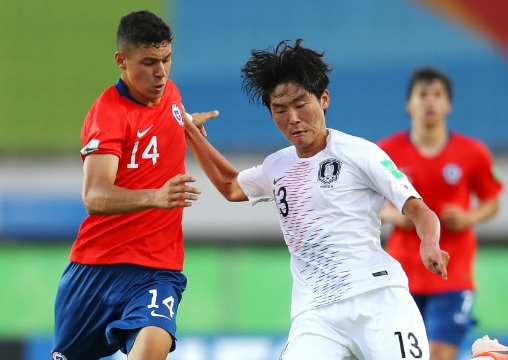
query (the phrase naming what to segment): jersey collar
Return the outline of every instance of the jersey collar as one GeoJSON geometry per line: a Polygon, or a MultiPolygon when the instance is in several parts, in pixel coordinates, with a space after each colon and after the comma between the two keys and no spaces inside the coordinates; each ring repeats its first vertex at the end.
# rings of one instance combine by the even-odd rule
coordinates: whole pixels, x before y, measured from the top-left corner
{"type": "Polygon", "coordinates": [[[117,90],[120,94],[122,97],[126,97],[128,99],[133,102],[141,105],[146,106],[147,105],[143,103],[134,98],[128,91],[127,87],[121,78],[116,82],[115,86],[117,90]]]}

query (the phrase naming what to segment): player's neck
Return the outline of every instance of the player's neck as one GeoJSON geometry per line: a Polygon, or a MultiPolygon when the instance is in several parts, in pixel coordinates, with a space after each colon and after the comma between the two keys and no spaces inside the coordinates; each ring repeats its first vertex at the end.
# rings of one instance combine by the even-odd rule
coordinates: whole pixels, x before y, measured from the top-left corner
{"type": "Polygon", "coordinates": [[[421,130],[423,129],[418,130],[413,128],[410,133],[411,140],[414,145],[422,155],[427,156],[434,156],[441,152],[446,145],[448,141],[449,136],[448,131],[445,127],[439,127],[437,128],[421,130]]]}

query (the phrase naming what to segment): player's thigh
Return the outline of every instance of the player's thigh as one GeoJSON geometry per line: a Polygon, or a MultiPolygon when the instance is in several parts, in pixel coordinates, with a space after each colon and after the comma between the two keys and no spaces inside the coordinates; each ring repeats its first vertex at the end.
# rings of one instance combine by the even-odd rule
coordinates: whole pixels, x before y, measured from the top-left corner
{"type": "Polygon", "coordinates": [[[421,315],[412,297],[407,290],[401,287],[387,287],[367,293],[358,297],[357,307],[358,319],[352,325],[350,333],[354,340],[352,350],[359,358],[369,360],[425,359],[429,359],[429,345],[423,320],[421,315]]]}
{"type": "Polygon", "coordinates": [[[55,315],[55,322],[53,342],[53,351],[55,358],[59,357],[71,359],[97,359],[115,353],[118,349],[107,342],[105,332],[106,326],[118,315],[118,308],[114,307],[115,301],[104,301],[115,277],[110,277],[108,272],[100,267],[88,266],[70,262],[67,266],[60,281],[56,296],[54,309],[55,315]]]}
{"type": "Polygon", "coordinates": [[[146,276],[142,282],[138,282],[135,287],[129,295],[129,300],[125,307],[121,318],[109,324],[106,332],[109,342],[118,344],[121,351],[129,354],[136,341],[141,330],[148,327],[156,327],[165,331],[171,337],[158,336],[151,339],[157,347],[165,348],[169,343],[171,351],[175,349],[176,344],[174,340],[176,337],[176,322],[179,304],[188,279],[181,272],[167,271],[162,271],[154,271],[150,276],[146,276]]]}
{"type": "Polygon", "coordinates": [[[425,313],[428,296],[428,295],[411,294],[416,304],[419,309],[425,323],[425,313]]]}
{"type": "Polygon", "coordinates": [[[327,311],[333,307],[329,305],[321,308],[309,310],[295,317],[292,322],[286,345],[281,354],[279,360],[329,360],[356,359],[348,348],[348,339],[336,331],[331,324],[331,321],[326,320],[327,311]]]}
{"type": "Polygon", "coordinates": [[[474,291],[456,291],[439,294],[429,295],[428,298],[424,316],[428,334],[429,340],[447,343],[459,347],[470,329],[474,326],[473,311],[474,291]]]}

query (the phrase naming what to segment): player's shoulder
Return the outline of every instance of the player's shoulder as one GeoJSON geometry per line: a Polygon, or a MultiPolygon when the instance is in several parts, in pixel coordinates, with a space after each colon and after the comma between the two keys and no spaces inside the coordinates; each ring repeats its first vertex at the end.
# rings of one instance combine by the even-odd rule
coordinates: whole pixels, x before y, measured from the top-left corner
{"type": "Polygon", "coordinates": [[[401,144],[406,143],[409,141],[409,131],[407,130],[402,130],[389,135],[384,137],[378,140],[377,143],[381,148],[389,148],[393,146],[399,147],[401,144]]]}
{"type": "Polygon", "coordinates": [[[98,114],[110,113],[114,113],[122,108],[121,95],[118,91],[114,85],[112,85],[105,89],[96,99],[92,105],[88,114],[90,116],[94,116],[94,117],[98,114]]]}
{"type": "Polygon", "coordinates": [[[112,86],[107,87],[99,96],[96,101],[97,102],[116,102],[120,99],[121,95],[115,85],[110,85],[112,86]]]}
{"type": "Polygon", "coordinates": [[[376,143],[365,138],[349,134],[336,130],[330,130],[331,132],[329,138],[329,144],[327,144],[327,154],[338,157],[343,161],[357,167],[363,168],[369,164],[382,158],[386,158],[386,154],[380,148],[376,143]]]}
{"type": "Polygon", "coordinates": [[[362,137],[350,134],[334,129],[329,129],[330,132],[328,141],[330,141],[334,147],[340,148],[341,153],[348,154],[346,153],[351,153],[355,156],[362,154],[365,151],[373,150],[378,148],[378,145],[372,141],[362,137]]]}
{"type": "Polygon", "coordinates": [[[450,133],[450,139],[454,141],[460,142],[464,144],[472,144],[476,145],[477,144],[482,144],[483,146],[483,141],[478,138],[468,135],[458,132],[453,131],[451,132],[450,133]]]}
{"type": "Polygon", "coordinates": [[[471,151],[469,152],[480,151],[482,152],[487,151],[488,153],[488,149],[485,143],[481,140],[472,136],[471,136],[457,132],[450,132],[450,145],[455,147],[464,151],[471,151]]]}
{"type": "Polygon", "coordinates": [[[271,164],[275,163],[279,161],[284,161],[291,158],[295,158],[296,150],[294,146],[289,146],[278,150],[267,156],[263,162],[264,165],[271,164]]]}

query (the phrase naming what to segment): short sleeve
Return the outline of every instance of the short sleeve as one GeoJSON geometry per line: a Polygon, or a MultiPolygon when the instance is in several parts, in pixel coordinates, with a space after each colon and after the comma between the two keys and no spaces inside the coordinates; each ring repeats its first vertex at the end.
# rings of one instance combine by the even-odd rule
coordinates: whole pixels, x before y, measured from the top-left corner
{"type": "Polygon", "coordinates": [[[369,150],[369,155],[365,160],[367,165],[365,171],[371,182],[373,189],[382,195],[394,205],[402,214],[402,209],[405,203],[409,198],[413,197],[421,199],[422,198],[411,183],[405,174],[400,171],[390,157],[380,148],[376,144],[369,150]]]}
{"type": "Polygon", "coordinates": [[[241,171],[238,175],[237,179],[240,186],[249,199],[252,205],[262,202],[273,201],[273,196],[272,189],[269,183],[267,183],[263,174],[263,167],[260,165],[241,171]]]}

